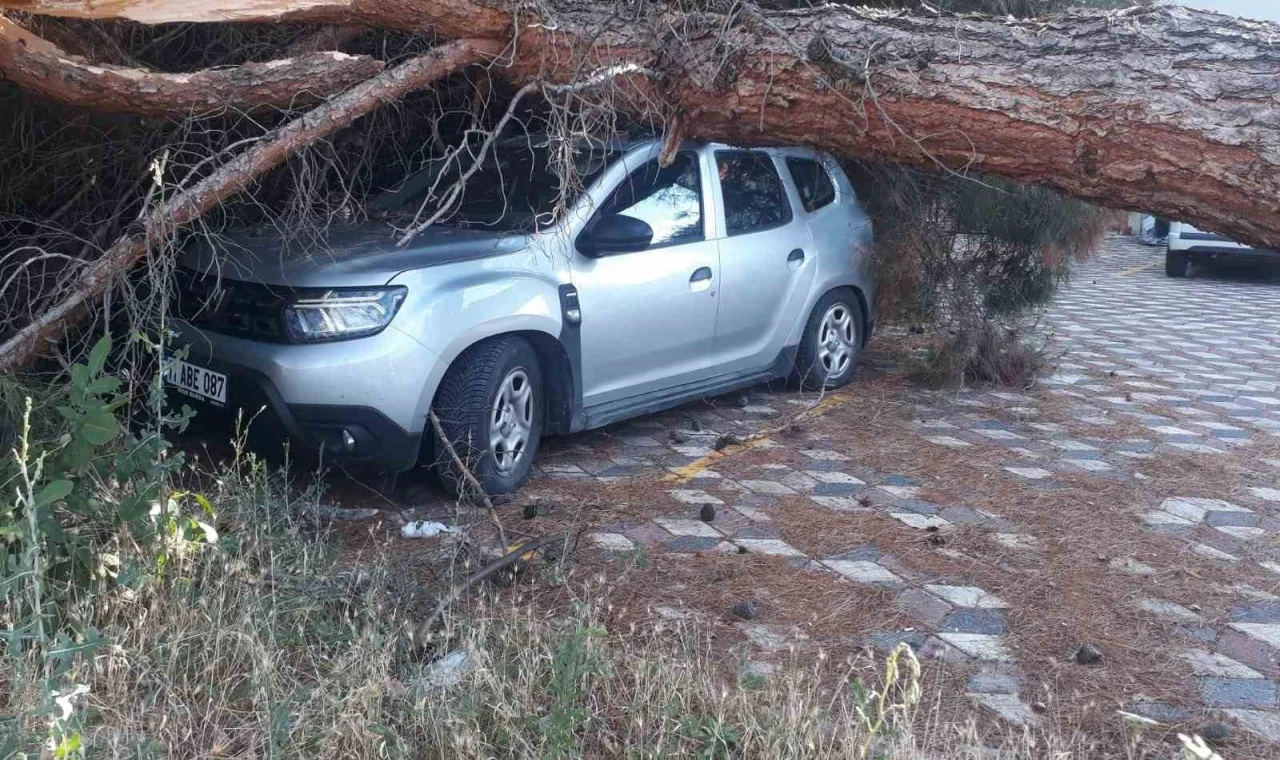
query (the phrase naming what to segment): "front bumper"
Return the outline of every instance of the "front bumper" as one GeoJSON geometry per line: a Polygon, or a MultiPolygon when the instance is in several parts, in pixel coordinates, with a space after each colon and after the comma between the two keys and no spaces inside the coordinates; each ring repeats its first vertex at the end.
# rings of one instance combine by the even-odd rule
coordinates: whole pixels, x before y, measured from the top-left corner
{"type": "Polygon", "coordinates": [[[254,447],[278,452],[280,440],[293,441],[297,453],[349,466],[398,472],[411,468],[417,461],[425,423],[424,399],[434,390],[423,387],[435,375],[436,357],[408,336],[389,328],[378,335],[351,341],[309,345],[268,344],[227,336],[180,324],[181,344],[189,350],[185,360],[227,375],[227,401],[221,405],[180,395],[181,401],[197,409],[200,424],[236,421],[246,427],[254,447]]]}

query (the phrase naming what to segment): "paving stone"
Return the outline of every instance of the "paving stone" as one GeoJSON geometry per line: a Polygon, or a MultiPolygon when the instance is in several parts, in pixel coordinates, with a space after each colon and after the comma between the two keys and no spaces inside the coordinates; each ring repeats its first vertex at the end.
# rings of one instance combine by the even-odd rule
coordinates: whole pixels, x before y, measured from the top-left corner
{"type": "Polygon", "coordinates": [[[1005,470],[1017,476],[1032,480],[1041,480],[1053,477],[1053,472],[1040,468],[1028,467],[1004,467],[1005,470]]]}
{"type": "Polygon", "coordinates": [[[1188,649],[1179,653],[1179,657],[1189,663],[1195,675],[1231,679],[1247,679],[1264,678],[1257,671],[1226,656],[1201,649],[1188,649]]]}
{"type": "Polygon", "coordinates": [[[892,584],[901,583],[903,579],[874,562],[864,561],[832,560],[828,559],[820,562],[837,573],[858,583],[867,584],[892,584]]]}
{"type": "Polygon", "coordinates": [[[941,598],[958,607],[980,609],[1000,609],[1009,607],[1006,603],[998,597],[980,588],[971,586],[959,586],[940,584],[926,584],[924,588],[930,593],[941,598]]]}
{"type": "Polygon", "coordinates": [[[1256,539],[1266,535],[1267,531],[1261,528],[1240,526],[1222,526],[1215,529],[1236,539],[1247,541],[1256,539]]]}
{"type": "Polygon", "coordinates": [[[1254,623],[1280,623],[1280,602],[1258,602],[1253,604],[1233,606],[1229,612],[1232,619],[1237,622],[1254,623]]]}
{"type": "Polygon", "coordinates": [[[1115,467],[1100,459],[1065,458],[1060,461],[1064,464],[1078,468],[1090,472],[1108,472],[1113,471],[1115,467]]]}
{"type": "Polygon", "coordinates": [[[1267,623],[1232,622],[1230,627],[1267,644],[1274,648],[1280,648],[1280,624],[1267,623]]]}
{"type": "Polygon", "coordinates": [[[903,631],[872,634],[871,641],[876,648],[885,651],[893,651],[900,643],[905,643],[914,650],[918,651],[924,646],[925,638],[924,633],[913,631],[903,631]]]}
{"type": "Polygon", "coordinates": [[[651,524],[647,524],[625,530],[625,536],[637,544],[644,546],[651,546],[659,544],[669,540],[672,538],[671,534],[657,525],[651,524]]]}
{"type": "Polygon", "coordinates": [[[862,486],[866,485],[864,481],[848,473],[837,470],[824,471],[818,470],[806,470],[805,474],[822,484],[832,485],[830,484],[853,486],[862,486]]]}
{"type": "Polygon", "coordinates": [[[1153,527],[1164,528],[1188,528],[1193,527],[1196,523],[1181,517],[1174,515],[1162,510],[1155,510],[1141,515],[1140,518],[1143,522],[1153,527]]]}
{"type": "Polygon", "coordinates": [[[927,441],[934,444],[954,448],[960,448],[969,447],[971,444],[965,441],[949,436],[932,436],[926,438],[927,441]]]}
{"type": "Polygon", "coordinates": [[[827,461],[842,462],[849,461],[849,457],[835,451],[819,449],[811,449],[800,452],[811,459],[818,461],[827,461]]]}
{"type": "Polygon", "coordinates": [[[783,485],[797,492],[806,492],[811,490],[819,484],[819,481],[802,472],[792,471],[783,476],[779,481],[783,485]]]}
{"type": "Polygon", "coordinates": [[[1170,442],[1167,445],[1173,448],[1194,453],[1215,455],[1226,454],[1226,450],[1203,444],[1187,442],[1170,442]]]}
{"type": "Polygon", "coordinates": [[[939,633],[937,637],[973,658],[982,661],[1007,661],[1012,658],[998,636],[967,633],[939,633]]]}
{"type": "Polygon", "coordinates": [[[748,519],[757,522],[768,522],[772,520],[770,516],[762,510],[752,506],[744,505],[734,505],[733,510],[741,514],[748,519]]]}
{"type": "Polygon", "coordinates": [[[736,544],[745,548],[752,553],[780,556],[803,557],[804,553],[798,550],[781,540],[775,539],[759,539],[743,538],[733,540],[736,544]]]}
{"type": "Polygon", "coordinates": [[[1035,726],[1038,722],[1038,717],[1031,708],[1014,694],[969,692],[969,696],[977,702],[985,706],[1007,721],[1019,726],[1035,726]]]}
{"type": "Polygon", "coordinates": [[[867,489],[864,483],[838,482],[822,482],[813,488],[809,495],[812,497],[848,497],[855,496],[867,489]]]}
{"type": "Polygon", "coordinates": [[[741,480],[739,483],[753,492],[758,494],[774,496],[779,496],[794,495],[796,492],[779,482],[764,480],[741,480]]]}
{"type": "Polygon", "coordinates": [[[980,525],[989,522],[993,519],[976,510],[965,507],[954,507],[946,507],[940,510],[940,515],[945,519],[953,523],[960,523],[980,525]]]}
{"type": "Polygon", "coordinates": [[[945,632],[953,632],[983,634],[998,636],[1004,633],[1006,628],[1006,621],[1002,611],[995,609],[957,609],[944,619],[939,626],[939,630],[945,632]]]}
{"type": "Polygon", "coordinates": [[[1021,677],[1016,673],[1008,670],[993,668],[984,668],[973,675],[966,685],[967,691],[990,694],[1017,694],[1021,688],[1021,677]]]}
{"type": "Polygon", "coordinates": [[[824,507],[840,512],[871,511],[869,507],[863,507],[857,498],[850,496],[830,496],[812,495],[810,500],[824,507]]]}
{"type": "Polygon", "coordinates": [[[1166,499],[1161,503],[1160,508],[1165,511],[1193,522],[1202,522],[1209,512],[1239,512],[1248,513],[1253,511],[1224,500],[1207,498],[1175,497],[1166,499]]]}
{"type": "Polygon", "coordinates": [[[895,606],[916,620],[931,628],[935,628],[945,619],[952,609],[950,605],[934,596],[916,588],[908,588],[899,593],[895,600],[895,606]]]}
{"type": "Polygon", "coordinates": [[[740,623],[736,625],[751,642],[768,651],[782,651],[808,640],[808,636],[794,628],[788,629],[783,627],[757,623],[740,623]]]}
{"type": "Polygon", "coordinates": [[[751,523],[733,531],[732,536],[735,539],[776,539],[781,538],[781,528],[774,524],[763,524],[751,523]]]}
{"type": "Polygon", "coordinates": [[[952,664],[970,663],[971,659],[970,655],[943,640],[937,636],[928,636],[924,645],[918,652],[921,658],[939,661],[952,664]]]}
{"type": "Polygon", "coordinates": [[[673,538],[665,543],[665,548],[672,552],[685,553],[708,551],[714,549],[722,542],[717,538],[685,535],[673,538]]]}
{"type": "Polygon", "coordinates": [[[1241,511],[1216,511],[1205,514],[1204,524],[1216,527],[1256,527],[1259,523],[1260,519],[1257,513],[1241,511]]]}
{"type": "Polygon", "coordinates": [[[1024,436],[1018,434],[1011,431],[999,429],[980,429],[974,431],[989,438],[1000,441],[1021,440],[1025,440],[1024,436]]]}
{"type": "Polygon", "coordinates": [[[885,556],[883,552],[877,548],[871,545],[863,545],[829,557],[827,559],[839,560],[862,561],[877,562],[885,556]]]}
{"type": "Polygon", "coordinates": [[[1143,597],[1134,602],[1137,608],[1150,613],[1173,620],[1186,623],[1196,623],[1203,622],[1203,617],[1197,613],[1181,605],[1168,601],[1150,597],[1143,597]]]}
{"type": "Polygon", "coordinates": [[[722,500],[702,490],[692,489],[677,489],[670,492],[674,499],[682,503],[696,505],[707,504],[720,505],[724,503],[722,500]]]}
{"type": "Polygon", "coordinates": [[[938,529],[947,527],[951,525],[948,521],[940,517],[928,515],[922,515],[910,512],[893,512],[891,517],[915,529],[938,529]]]}
{"type": "Polygon", "coordinates": [[[612,551],[631,551],[636,548],[634,543],[624,535],[617,533],[592,533],[587,537],[596,545],[604,549],[612,551]]]}
{"type": "Polygon", "coordinates": [[[709,524],[700,520],[680,518],[672,518],[658,517],[653,521],[676,536],[688,536],[695,537],[720,538],[722,534],[709,524]]]}
{"type": "Polygon", "coordinates": [[[1239,557],[1220,550],[1214,547],[1204,543],[1196,543],[1191,546],[1191,550],[1195,553],[1210,559],[1231,562],[1235,562],[1239,561],[1239,557]]]}
{"type": "Polygon", "coordinates": [[[1269,742],[1280,743],[1280,714],[1268,711],[1244,709],[1230,709],[1223,712],[1227,715],[1237,721],[1244,729],[1269,742]]]}
{"type": "Polygon", "coordinates": [[[937,515],[939,511],[935,505],[919,499],[906,498],[894,500],[891,505],[895,508],[895,511],[907,511],[922,515],[937,515]]]}
{"type": "Polygon", "coordinates": [[[879,485],[879,489],[895,497],[906,499],[915,499],[919,498],[921,491],[920,487],[916,486],[890,485],[879,485]]]}
{"type": "Polygon", "coordinates": [[[1271,707],[1275,705],[1277,695],[1276,684],[1268,680],[1249,678],[1245,679],[1208,677],[1202,680],[1202,698],[1209,707],[1228,708],[1250,708],[1271,707]]]}

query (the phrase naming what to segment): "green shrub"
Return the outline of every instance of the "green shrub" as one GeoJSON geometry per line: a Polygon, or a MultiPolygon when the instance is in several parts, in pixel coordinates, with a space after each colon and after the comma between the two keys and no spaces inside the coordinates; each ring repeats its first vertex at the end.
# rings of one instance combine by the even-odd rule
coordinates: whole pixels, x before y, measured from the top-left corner
{"type": "Polygon", "coordinates": [[[933,174],[894,166],[860,164],[853,170],[876,227],[877,311],[885,321],[906,323],[920,332],[932,331],[935,339],[919,375],[952,384],[975,383],[1026,384],[1045,359],[1025,323],[1030,315],[1048,302],[1073,265],[1094,251],[1107,231],[1108,212],[1048,190],[991,178],[933,174]]]}

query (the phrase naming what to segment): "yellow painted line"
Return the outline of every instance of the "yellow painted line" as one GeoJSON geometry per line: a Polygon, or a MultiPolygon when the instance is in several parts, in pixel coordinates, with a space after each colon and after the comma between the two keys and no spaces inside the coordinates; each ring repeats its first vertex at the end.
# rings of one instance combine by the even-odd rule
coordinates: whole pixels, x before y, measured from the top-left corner
{"type": "Polygon", "coordinates": [[[1152,263],[1143,264],[1120,272],[1118,276],[1130,276],[1138,273],[1144,270],[1158,266],[1162,262],[1150,262],[1152,263]]]}
{"type": "MultiPolygon", "coordinates": [[[[729,456],[762,446],[769,440],[769,435],[780,428],[764,428],[760,433],[747,439],[740,445],[729,446],[719,451],[715,451],[673,471],[664,479],[668,482],[684,482],[696,477],[707,469],[714,463],[729,456]]],[[[821,416],[847,403],[849,399],[845,393],[836,393],[828,396],[812,408],[795,418],[799,420],[821,416]]]]}

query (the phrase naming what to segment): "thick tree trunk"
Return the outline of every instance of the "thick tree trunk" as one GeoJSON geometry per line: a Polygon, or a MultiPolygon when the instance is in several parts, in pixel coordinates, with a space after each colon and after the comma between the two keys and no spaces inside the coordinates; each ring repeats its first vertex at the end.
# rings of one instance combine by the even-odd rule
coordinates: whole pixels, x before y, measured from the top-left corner
{"type": "Polygon", "coordinates": [[[563,82],[584,70],[626,61],[664,74],[652,89],[663,102],[661,117],[680,114],[685,136],[744,143],[805,143],[848,155],[861,155],[956,171],[979,171],[1044,185],[1110,207],[1148,210],[1196,222],[1256,243],[1280,248],[1280,49],[1280,26],[1180,8],[1078,13],[1038,20],[919,15],[828,5],[793,11],[762,11],[751,5],[724,3],[729,13],[684,13],[655,4],[632,7],[587,0],[553,3],[541,18],[491,0],[237,0],[231,3],[194,3],[187,0],[126,0],[91,4],[74,0],[0,0],[0,7],[67,16],[132,19],[143,22],[301,19],[430,32],[445,36],[490,36],[518,41],[509,75],[518,82],[540,77],[563,82]]]}
{"type": "Polygon", "coordinates": [[[485,41],[463,40],[445,45],[383,72],[341,94],[283,126],[194,185],[150,211],[142,221],[140,232],[123,236],[99,258],[79,271],[76,281],[68,285],[66,297],[0,346],[0,373],[10,372],[29,361],[40,349],[45,338],[60,334],[63,327],[145,254],[149,243],[191,223],[230,197],[248,188],[255,180],[313,142],[343,128],[382,105],[394,101],[465,67],[489,60],[501,51],[501,45],[485,41]]]}
{"type": "Polygon", "coordinates": [[[311,104],[372,77],[384,68],[382,62],[366,56],[350,56],[335,52],[311,52],[267,63],[247,63],[241,66],[179,74],[90,63],[72,55],[0,15],[0,73],[23,88],[55,100],[97,110],[154,115],[190,115],[226,108],[245,110],[261,106],[289,107],[311,104]]]}

